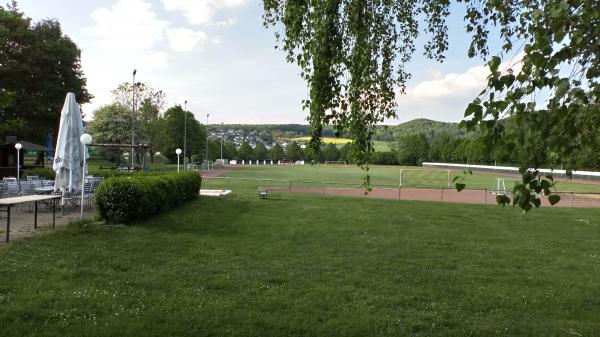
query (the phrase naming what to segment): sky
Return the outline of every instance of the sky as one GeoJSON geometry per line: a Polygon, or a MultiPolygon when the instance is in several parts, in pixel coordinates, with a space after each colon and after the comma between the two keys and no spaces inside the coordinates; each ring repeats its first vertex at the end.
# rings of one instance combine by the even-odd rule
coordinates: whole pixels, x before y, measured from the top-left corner
{"type": "MultiPolygon", "coordinates": [[[[306,123],[307,112],[302,110],[301,102],[307,95],[306,83],[300,78],[298,66],[286,62],[284,52],[275,49],[274,29],[265,29],[262,24],[262,0],[19,0],[18,4],[21,10],[35,21],[47,18],[55,18],[60,22],[63,30],[81,49],[82,68],[87,79],[88,90],[96,97],[82,107],[88,119],[93,117],[93,110],[112,101],[111,91],[120,83],[132,80],[133,69],[137,69],[136,81],[144,82],[166,93],[168,106],[188,101],[187,108],[204,124],[209,113],[209,124],[225,123],[260,124],[306,123]]],[[[482,59],[468,59],[469,36],[465,34],[462,9],[454,12],[449,19],[450,48],[443,63],[427,60],[419,49],[407,69],[414,75],[407,85],[407,94],[398,97],[397,119],[388,120],[384,124],[394,124],[418,118],[425,118],[443,121],[460,121],[467,105],[485,86],[486,71],[482,59]]]]}

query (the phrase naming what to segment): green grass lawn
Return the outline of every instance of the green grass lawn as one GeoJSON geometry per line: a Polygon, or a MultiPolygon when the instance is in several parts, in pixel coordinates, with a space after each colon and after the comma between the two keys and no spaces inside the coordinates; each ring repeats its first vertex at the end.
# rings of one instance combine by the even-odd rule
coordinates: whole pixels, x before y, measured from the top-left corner
{"type": "MultiPolygon", "coordinates": [[[[449,204],[271,193],[268,200],[258,200],[254,184],[236,186],[231,197],[222,199],[202,198],[154,219],[130,226],[76,225],[35,238],[14,242],[0,249],[0,336],[176,336],[545,336],[596,335],[600,329],[600,211],[592,209],[539,209],[525,216],[516,209],[493,206],[449,204]]],[[[223,187],[224,181],[210,181],[211,187],[223,187]]]]}
{"type": "MultiPolygon", "coordinates": [[[[321,181],[342,183],[351,186],[356,186],[360,185],[365,174],[361,169],[353,165],[342,166],[338,165],[272,165],[247,165],[230,171],[223,175],[239,178],[294,180],[299,184],[309,186],[313,185],[317,186],[321,181]],[[317,181],[314,183],[300,183],[303,181],[317,181]]],[[[452,170],[448,175],[448,170],[428,168],[389,166],[373,166],[369,167],[372,185],[381,185],[398,186],[400,182],[400,173],[402,169],[402,186],[434,187],[447,187],[450,176],[450,183],[454,176],[464,174],[459,170],[452,170]]],[[[520,180],[519,176],[502,175],[475,172],[471,175],[465,177],[467,188],[496,189],[497,185],[496,178],[503,178],[507,189],[511,190],[514,182],[520,180]]],[[[600,193],[600,184],[587,184],[570,181],[557,181],[556,189],[559,191],[590,192],[600,193]]]]}

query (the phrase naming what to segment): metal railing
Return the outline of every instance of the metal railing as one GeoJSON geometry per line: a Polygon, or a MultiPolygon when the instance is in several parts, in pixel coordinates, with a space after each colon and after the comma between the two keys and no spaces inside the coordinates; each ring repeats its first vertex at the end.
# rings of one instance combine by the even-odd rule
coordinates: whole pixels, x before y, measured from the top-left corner
{"type": "MultiPolygon", "coordinates": [[[[211,177],[205,176],[202,180],[226,181],[228,188],[232,188],[232,182],[253,182],[257,188],[265,188],[283,192],[297,192],[302,191],[306,192],[319,193],[323,195],[339,195],[368,197],[403,200],[417,200],[451,202],[458,202],[488,204],[496,204],[496,195],[506,195],[511,196],[511,191],[492,188],[466,188],[459,193],[454,187],[432,186],[406,186],[387,184],[371,184],[371,191],[365,191],[363,184],[318,180],[306,180],[259,178],[216,176],[211,177]],[[342,189],[345,193],[339,193],[342,189]]],[[[570,207],[600,207],[600,193],[594,192],[558,191],[553,193],[560,195],[564,206],[565,199],[570,207]]]]}

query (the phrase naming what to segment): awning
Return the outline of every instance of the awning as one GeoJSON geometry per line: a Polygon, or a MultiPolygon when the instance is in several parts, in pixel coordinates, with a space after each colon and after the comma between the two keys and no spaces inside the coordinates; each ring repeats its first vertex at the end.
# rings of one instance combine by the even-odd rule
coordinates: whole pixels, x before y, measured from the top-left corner
{"type": "Polygon", "coordinates": [[[19,142],[24,150],[35,151],[47,151],[48,149],[47,147],[29,142],[28,141],[20,140],[19,142]]]}

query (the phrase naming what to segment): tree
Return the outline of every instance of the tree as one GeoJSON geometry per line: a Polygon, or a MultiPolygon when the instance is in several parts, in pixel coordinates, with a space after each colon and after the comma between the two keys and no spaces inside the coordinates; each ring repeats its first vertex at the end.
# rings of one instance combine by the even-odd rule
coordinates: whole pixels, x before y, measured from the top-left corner
{"type": "Polygon", "coordinates": [[[0,112],[0,136],[11,134],[23,138],[42,143],[49,131],[58,129],[61,109],[67,92],[73,92],[80,104],[88,102],[94,97],[86,90],[86,80],[81,69],[80,51],[74,42],[64,34],[58,21],[54,20],[43,20],[34,24],[17,9],[16,1],[6,7],[0,6],[0,61],[0,112]]]}
{"type": "Polygon", "coordinates": [[[220,139],[209,139],[208,144],[208,160],[213,162],[220,158],[220,152],[221,146],[220,139]]]}
{"type": "Polygon", "coordinates": [[[238,158],[237,149],[234,142],[224,142],[223,145],[223,152],[224,158],[229,159],[236,159],[238,158]]]}
{"type": "Polygon", "coordinates": [[[425,46],[426,55],[440,60],[447,45],[444,19],[449,5],[438,1],[357,1],[349,2],[334,0],[313,1],[315,2],[263,0],[265,26],[274,26],[282,22],[284,30],[283,34],[275,33],[290,62],[295,62],[300,66],[302,77],[307,81],[309,88],[309,98],[303,102],[303,107],[309,110],[309,120],[312,138],[310,145],[315,151],[319,151],[321,134],[325,125],[333,125],[338,136],[347,129],[354,141],[353,150],[355,162],[360,165],[367,164],[373,149],[372,137],[374,133],[374,126],[388,118],[395,117],[395,91],[404,92],[405,84],[410,76],[403,65],[410,60],[415,49],[415,41],[419,33],[416,13],[423,14],[433,38],[425,46]]]}
{"type": "MultiPolygon", "coordinates": [[[[127,107],[117,103],[103,106],[94,111],[94,118],[88,125],[87,131],[92,135],[95,143],[116,144],[131,144],[131,110],[127,107]]],[[[119,166],[122,153],[128,149],[115,147],[101,148],[101,151],[108,159],[114,162],[119,166]]]]}
{"type": "Polygon", "coordinates": [[[154,107],[156,110],[161,111],[164,107],[166,99],[165,93],[161,90],[155,89],[146,83],[136,82],[135,85],[130,82],[124,82],[119,85],[111,92],[115,101],[123,105],[133,107],[134,91],[135,88],[135,102],[138,110],[145,105],[154,107]]]}
{"type": "Polygon", "coordinates": [[[262,160],[266,159],[268,154],[268,151],[263,143],[259,143],[254,147],[253,151],[255,159],[262,160]]]}
{"type": "MultiPolygon", "coordinates": [[[[548,159],[541,153],[554,152],[555,164],[562,163],[570,170],[577,166],[576,154],[582,145],[577,136],[592,137],[600,128],[600,121],[589,107],[600,102],[600,54],[597,47],[600,43],[600,20],[597,0],[518,0],[496,1],[462,0],[466,7],[466,30],[472,37],[468,57],[480,57],[488,61],[490,73],[487,87],[465,110],[466,119],[462,124],[467,130],[482,129],[487,147],[493,147],[520,143],[528,154],[521,168],[523,183],[515,184],[513,204],[527,211],[540,205],[539,194],[551,195],[552,177],[541,177],[536,169],[548,159]],[[489,57],[488,37],[499,33],[502,43],[501,53],[512,55],[522,50],[521,60],[506,60],[513,65],[501,70],[502,59],[498,56],[489,57]],[[505,133],[501,120],[508,116],[516,116],[518,126],[510,133],[505,133]],[[535,104],[546,97],[539,92],[551,94],[546,104],[535,104]]],[[[411,60],[419,32],[419,19],[423,20],[431,37],[424,45],[425,56],[441,61],[448,46],[446,19],[450,14],[452,4],[448,1],[423,0],[407,1],[351,1],[325,0],[312,2],[263,0],[265,26],[283,25],[283,33],[275,33],[280,45],[286,53],[288,61],[297,63],[309,87],[309,96],[302,106],[308,109],[312,136],[311,145],[317,150],[323,125],[332,124],[339,133],[348,128],[354,141],[354,156],[360,166],[367,163],[372,147],[373,126],[386,118],[395,117],[395,90],[402,94],[409,76],[404,65],[411,60]]],[[[553,204],[561,198],[555,195],[548,198],[553,204]]],[[[509,199],[498,200],[505,204],[509,199]]]]}
{"type": "Polygon", "coordinates": [[[323,159],[326,161],[338,161],[340,158],[340,152],[335,144],[330,143],[326,145],[323,151],[323,159]]]}
{"type": "Polygon", "coordinates": [[[240,146],[238,150],[238,158],[242,160],[247,160],[254,159],[254,155],[252,147],[247,143],[249,142],[244,141],[240,146]]]}
{"type": "Polygon", "coordinates": [[[400,139],[398,143],[398,160],[401,165],[417,166],[422,164],[425,160],[426,162],[429,151],[429,142],[424,134],[415,134],[406,136],[400,139]]]}
{"type": "Polygon", "coordinates": [[[269,155],[271,159],[276,161],[281,160],[285,158],[285,152],[282,146],[277,143],[271,148],[270,154],[269,155]]]}
{"type": "Polygon", "coordinates": [[[294,142],[289,143],[286,149],[286,159],[289,160],[295,161],[300,160],[303,158],[303,152],[301,148],[297,143],[298,142],[292,141],[294,142]]]}
{"type": "Polygon", "coordinates": [[[340,150],[340,160],[343,160],[347,162],[348,163],[353,163],[352,148],[352,143],[347,143],[343,145],[340,150]]]}
{"type": "Polygon", "coordinates": [[[179,105],[175,105],[165,111],[160,127],[162,131],[157,147],[164,156],[168,157],[172,162],[176,161],[175,149],[179,148],[183,150],[184,140],[183,134],[184,126],[184,117],[187,113],[187,150],[184,154],[188,159],[189,163],[193,154],[201,158],[205,158],[206,140],[206,127],[198,122],[190,111],[184,112],[183,108],[179,105]]]}
{"type": "Polygon", "coordinates": [[[324,156],[323,151],[319,149],[318,151],[314,150],[314,148],[312,147],[306,147],[304,151],[303,157],[305,161],[309,161],[312,163],[319,163],[324,161],[324,156]]]}

